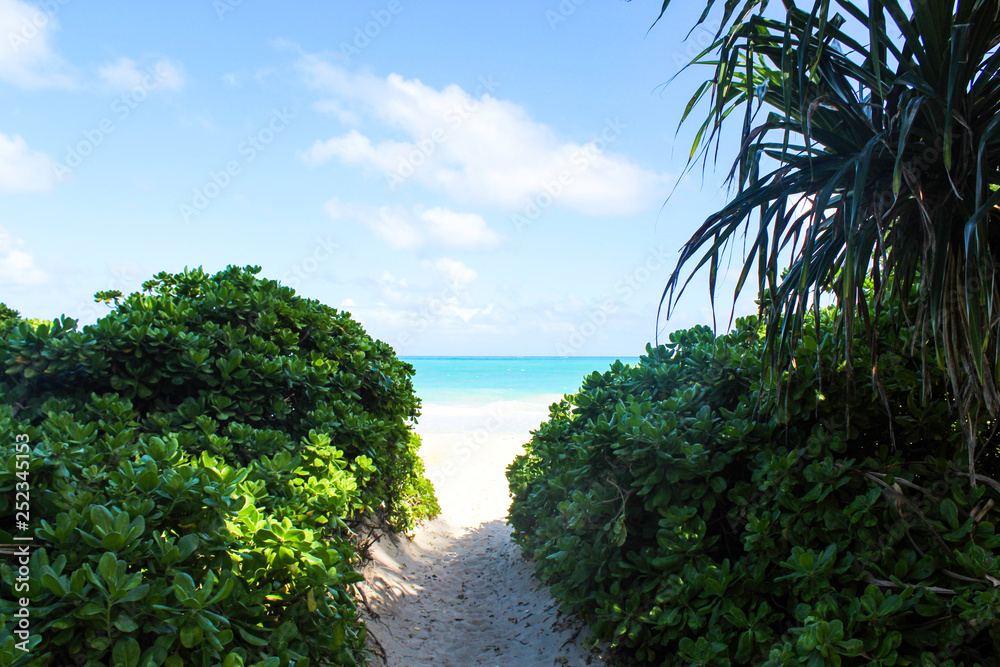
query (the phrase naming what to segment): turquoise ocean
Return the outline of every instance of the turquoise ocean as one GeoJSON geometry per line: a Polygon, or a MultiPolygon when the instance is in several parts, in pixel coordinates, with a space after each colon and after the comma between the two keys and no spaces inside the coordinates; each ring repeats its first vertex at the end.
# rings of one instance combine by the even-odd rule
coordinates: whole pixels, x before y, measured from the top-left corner
{"type": "Polygon", "coordinates": [[[514,456],[502,443],[505,438],[517,443],[528,442],[532,431],[548,418],[550,405],[559,401],[563,395],[577,392],[586,376],[596,371],[604,373],[616,360],[626,364],[639,363],[637,357],[442,357],[409,356],[401,358],[415,367],[414,390],[422,402],[421,414],[416,425],[416,431],[423,439],[422,455],[434,480],[442,481],[440,467],[448,462],[461,462],[462,470],[472,462],[471,452],[481,453],[497,448],[514,456]]]}
{"type": "Polygon", "coordinates": [[[595,371],[604,373],[617,359],[626,364],[638,364],[638,357],[436,357],[415,356],[401,358],[414,366],[416,373],[414,378],[415,392],[425,404],[445,404],[454,405],[483,404],[498,402],[535,402],[540,399],[576,392],[580,387],[584,377],[595,371]]]}

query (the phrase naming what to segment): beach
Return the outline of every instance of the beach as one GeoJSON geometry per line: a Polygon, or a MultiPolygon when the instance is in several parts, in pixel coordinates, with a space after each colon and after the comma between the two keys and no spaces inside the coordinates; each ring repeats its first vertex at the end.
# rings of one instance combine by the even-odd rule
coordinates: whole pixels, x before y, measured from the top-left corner
{"type": "Polygon", "coordinates": [[[372,561],[363,571],[367,580],[362,584],[370,609],[366,616],[374,650],[380,654],[371,664],[395,667],[426,665],[606,665],[600,651],[588,652],[583,644],[589,634],[582,622],[559,612],[559,605],[544,587],[540,589],[531,564],[523,560],[505,521],[510,501],[504,469],[522,451],[531,431],[547,417],[549,404],[561,398],[557,393],[518,400],[466,404],[426,403],[416,429],[423,441],[421,453],[443,510],[438,518],[420,525],[410,539],[402,536],[385,537],[371,549],[372,561]]]}

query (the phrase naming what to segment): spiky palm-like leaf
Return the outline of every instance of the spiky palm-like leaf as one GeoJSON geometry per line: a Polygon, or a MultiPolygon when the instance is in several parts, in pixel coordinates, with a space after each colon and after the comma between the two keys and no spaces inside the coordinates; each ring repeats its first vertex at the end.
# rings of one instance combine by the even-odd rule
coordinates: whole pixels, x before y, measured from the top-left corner
{"type": "MultiPolygon", "coordinates": [[[[856,320],[873,322],[863,287],[868,280],[874,285],[874,308],[918,294],[917,305],[910,312],[926,335],[925,352],[948,370],[956,404],[968,419],[995,418],[1000,410],[1000,276],[996,273],[1000,262],[1000,99],[1000,4],[995,0],[912,0],[906,12],[896,0],[816,0],[808,12],[786,0],[784,21],[766,16],[767,0],[727,0],[715,43],[695,62],[713,64],[716,75],[696,92],[684,114],[685,121],[699,101],[709,100],[709,111],[697,135],[691,155],[710,146],[727,118],[742,109],[741,145],[728,179],[737,187],[731,203],[704,221],[685,246],[662,295],[668,314],[695,272],[707,265],[713,304],[720,257],[729,244],[744,236],[748,248],[736,291],[741,292],[754,273],[763,311],[769,316],[768,342],[775,365],[788,363],[782,352],[802,330],[805,314],[816,305],[820,290],[831,290],[842,310],[842,326],[852,332],[856,320]]],[[[974,442],[970,439],[970,473],[974,473],[974,442]]],[[[716,0],[707,0],[703,23],[716,0]]],[[[664,0],[660,17],[671,2],[664,0]]]]}

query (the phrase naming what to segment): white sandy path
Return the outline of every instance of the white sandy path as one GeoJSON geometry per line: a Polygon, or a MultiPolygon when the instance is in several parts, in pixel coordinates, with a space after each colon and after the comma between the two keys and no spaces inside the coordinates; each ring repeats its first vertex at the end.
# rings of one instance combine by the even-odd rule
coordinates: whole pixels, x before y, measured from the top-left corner
{"type": "Polygon", "coordinates": [[[530,432],[547,416],[548,399],[531,404],[508,402],[476,407],[425,405],[417,430],[423,438],[422,454],[442,507],[442,516],[421,526],[411,540],[385,538],[372,549],[373,562],[366,570],[365,586],[374,615],[367,617],[369,631],[385,651],[385,659],[372,662],[393,667],[415,667],[424,665],[571,666],[606,664],[597,652],[587,652],[581,645],[588,633],[578,620],[558,613],[558,605],[545,588],[538,591],[531,564],[523,561],[504,520],[510,503],[505,468],[521,452],[530,432]]]}

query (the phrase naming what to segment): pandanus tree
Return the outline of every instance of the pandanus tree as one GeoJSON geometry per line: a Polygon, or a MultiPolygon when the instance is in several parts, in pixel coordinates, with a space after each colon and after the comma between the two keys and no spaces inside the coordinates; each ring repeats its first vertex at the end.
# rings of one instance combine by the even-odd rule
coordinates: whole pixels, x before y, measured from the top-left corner
{"type": "MultiPolygon", "coordinates": [[[[667,282],[661,303],[668,315],[696,272],[707,268],[713,304],[724,252],[742,242],[746,254],[735,292],[755,284],[766,320],[768,357],[777,369],[789,367],[788,352],[826,291],[839,306],[839,330],[852,333],[856,324],[874,338],[878,310],[899,303],[922,336],[923,363],[937,363],[948,372],[951,398],[966,427],[970,481],[976,484],[976,426],[995,420],[1000,412],[1000,140],[1000,4],[995,0],[854,0],[817,0],[805,9],[785,0],[783,13],[767,9],[768,0],[728,0],[713,13],[714,0],[707,1],[699,26],[721,14],[713,43],[691,63],[714,65],[714,76],[696,89],[681,123],[696,109],[708,109],[694,140],[689,166],[713,154],[728,119],[742,120],[738,153],[727,178],[734,194],[726,207],[707,218],[683,247],[677,267],[667,282]]],[[[660,18],[668,11],[670,0],[663,1],[660,18]]]]}

